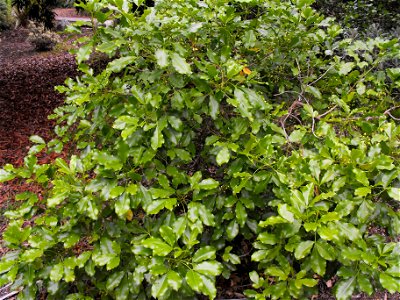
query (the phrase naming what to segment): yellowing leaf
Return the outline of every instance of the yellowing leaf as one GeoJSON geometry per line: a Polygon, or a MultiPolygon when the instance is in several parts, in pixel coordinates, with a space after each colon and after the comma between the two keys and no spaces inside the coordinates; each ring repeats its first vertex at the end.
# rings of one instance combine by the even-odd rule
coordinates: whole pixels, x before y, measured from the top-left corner
{"type": "Polygon", "coordinates": [[[133,214],[132,210],[129,209],[126,214],[126,218],[128,221],[132,221],[134,215],[133,214]]]}
{"type": "Polygon", "coordinates": [[[243,71],[244,74],[249,75],[253,72],[247,67],[244,67],[242,71],[243,71]]]}

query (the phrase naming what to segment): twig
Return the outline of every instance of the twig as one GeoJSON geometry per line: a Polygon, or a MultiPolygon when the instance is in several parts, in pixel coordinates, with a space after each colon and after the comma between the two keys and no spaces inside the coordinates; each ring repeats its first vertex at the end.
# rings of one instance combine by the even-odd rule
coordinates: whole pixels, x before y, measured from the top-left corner
{"type": "Polygon", "coordinates": [[[388,115],[393,119],[397,121],[400,121],[400,118],[394,117],[391,113],[391,111],[396,109],[399,108],[400,108],[400,105],[398,105],[386,110],[384,113],[386,115],[388,115]]]}
{"type": "Polygon", "coordinates": [[[320,120],[320,119],[328,114],[334,110],[337,106],[338,105],[334,105],[333,107],[326,112],[316,117],[316,119],[320,120]]]}
{"type": "Polygon", "coordinates": [[[1,291],[9,287],[10,285],[11,287],[11,283],[8,284],[2,287],[0,287],[0,291],[1,291]]]}
{"type": "Polygon", "coordinates": [[[309,84],[306,85],[310,86],[313,85],[323,78],[335,65],[334,63],[333,65],[332,65],[321,75],[315,80],[309,84]]]}
{"type": "Polygon", "coordinates": [[[13,296],[14,296],[20,292],[18,291],[14,291],[6,295],[1,297],[0,300],[5,300],[11,298],[13,296]]]}
{"type": "MultiPolygon", "coordinates": [[[[315,134],[315,119],[317,118],[312,115],[311,117],[312,119],[312,133],[316,138],[320,138],[315,134]]],[[[311,106],[307,98],[304,97],[304,101],[305,100],[307,104],[311,106]]]]}
{"type": "MultiPolygon", "coordinates": [[[[299,98],[299,100],[294,101],[290,107],[289,106],[288,112],[280,122],[281,124],[281,126],[285,134],[286,138],[287,139],[288,139],[288,135],[286,131],[286,122],[289,117],[290,116],[294,116],[292,113],[293,110],[299,106],[302,106],[303,104],[301,101],[300,96],[299,98]]],[[[295,119],[299,120],[298,118],[295,119]]]]}

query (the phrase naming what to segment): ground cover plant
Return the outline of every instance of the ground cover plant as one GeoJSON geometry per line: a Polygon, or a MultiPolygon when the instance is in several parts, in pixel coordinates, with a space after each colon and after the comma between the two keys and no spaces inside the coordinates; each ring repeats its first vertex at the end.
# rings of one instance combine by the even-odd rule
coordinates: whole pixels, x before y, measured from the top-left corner
{"type": "Polygon", "coordinates": [[[309,0],[288,1],[260,0],[156,1],[154,7],[139,13],[131,12],[130,2],[122,0],[106,1],[93,0],[81,5],[99,22],[115,18],[115,27],[95,27],[93,36],[79,39],[83,46],[76,52],[78,67],[82,75],[57,89],[66,95],[66,104],[55,111],[57,139],[47,142],[35,135],[23,168],[6,165],[0,172],[0,182],[20,178],[43,185],[44,193],[19,193],[20,207],[5,213],[10,222],[2,238],[10,251],[0,261],[0,286],[11,281],[13,289],[23,288],[19,299],[34,299],[39,292],[49,299],[193,299],[200,293],[214,300],[217,294],[216,277],[228,278],[237,270],[251,279],[251,286],[244,293],[251,299],[299,299],[317,294],[319,280],[337,277],[334,289],[337,299],[346,299],[359,290],[371,295],[375,290],[399,291],[400,226],[399,107],[400,67],[382,68],[400,57],[399,41],[378,39],[360,40],[343,39],[338,25],[314,11],[309,0]],[[38,164],[36,155],[42,151],[59,152],[67,142],[76,148],[68,159],[59,158],[48,164],[38,164]],[[101,72],[94,72],[87,63],[93,51],[103,53],[111,60],[101,72]]]}

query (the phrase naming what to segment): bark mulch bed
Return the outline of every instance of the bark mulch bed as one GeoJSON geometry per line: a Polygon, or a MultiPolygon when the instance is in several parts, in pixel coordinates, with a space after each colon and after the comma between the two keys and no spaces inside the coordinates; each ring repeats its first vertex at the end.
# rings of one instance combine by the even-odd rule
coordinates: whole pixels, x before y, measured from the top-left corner
{"type": "MultiPolygon", "coordinates": [[[[73,56],[65,52],[47,53],[37,53],[30,44],[25,41],[28,33],[24,28],[0,33],[0,161],[0,166],[9,163],[16,165],[21,165],[30,145],[29,138],[32,134],[39,135],[48,140],[52,137],[54,123],[48,120],[47,116],[52,113],[55,108],[63,103],[63,96],[54,90],[54,86],[63,84],[66,78],[76,76],[76,64],[73,56]]],[[[9,184],[0,184],[0,207],[2,202],[7,201],[11,195],[9,184]]],[[[20,186],[14,186],[18,191],[20,186]]]]}

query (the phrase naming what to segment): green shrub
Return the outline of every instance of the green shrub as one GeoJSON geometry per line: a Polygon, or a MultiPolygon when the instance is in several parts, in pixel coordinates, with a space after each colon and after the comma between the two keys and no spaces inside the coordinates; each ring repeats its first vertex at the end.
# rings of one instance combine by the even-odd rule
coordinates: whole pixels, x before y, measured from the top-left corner
{"type": "Polygon", "coordinates": [[[10,28],[11,22],[10,23],[10,18],[9,9],[6,0],[0,0],[0,30],[2,30],[10,28]]]}
{"type": "Polygon", "coordinates": [[[99,27],[76,52],[79,69],[84,75],[57,88],[66,95],[66,104],[55,111],[58,138],[47,143],[37,135],[31,138],[34,143],[21,169],[7,164],[0,172],[1,182],[17,177],[42,184],[45,190],[41,194],[23,193],[15,197],[22,202],[18,209],[5,212],[10,222],[2,237],[9,250],[0,263],[0,283],[13,282],[12,289],[24,287],[19,299],[31,299],[41,291],[50,299],[191,299],[199,293],[216,298],[216,276],[228,277],[239,267],[249,275],[253,288],[246,291],[248,297],[258,299],[300,299],[316,294],[318,281],[338,276],[334,289],[337,299],[348,299],[357,291],[371,293],[383,288],[391,292],[400,291],[398,266],[400,246],[396,239],[400,233],[399,205],[400,189],[398,99],[400,68],[376,69],[384,62],[399,58],[398,40],[337,40],[342,29],[330,19],[324,19],[309,6],[312,1],[249,0],[159,1],[142,15],[131,13],[128,1],[92,1],[84,6],[101,22],[108,18],[116,18],[115,28],[99,27]],[[35,155],[41,151],[61,151],[66,142],[75,147],[75,152],[66,160],[59,158],[51,164],[38,164],[35,155]],[[93,51],[104,53],[111,59],[106,68],[97,74],[86,64],[93,51]]]}
{"type": "Polygon", "coordinates": [[[54,21],[55,15],[52,9],[56,6],[56,0],[12,0],[12,5],[14,9],[15,14],[17,18],[18,25],[25,27],[27,27],[30,20],[44,24],[45,28],[50,29],[54,27],[54,21]]]}
{"type": "Polygon", "coordinates": [[[392,30],[400,27],[400,6],[398,0],[356,0],[346,1],[324,0],[316,0],[314,6],[327,15],[337,18],[337,20],[345,26],[351,28],[357,28],[360,32],[362,34],[369,36],[369,27],[374,26],[378,27],[384,32],[391,32],[392,30]]]}

